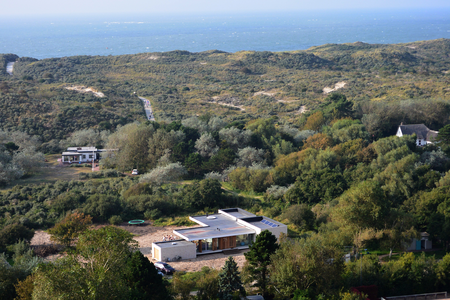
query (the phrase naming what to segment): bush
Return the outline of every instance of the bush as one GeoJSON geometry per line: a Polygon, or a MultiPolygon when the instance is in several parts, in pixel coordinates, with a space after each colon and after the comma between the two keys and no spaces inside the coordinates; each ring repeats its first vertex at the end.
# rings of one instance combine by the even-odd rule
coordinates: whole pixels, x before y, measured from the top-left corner
{"type": "Polygon", "coordinates": [[[152,220],[158,219],[161,215],[161,212],[157,209],[152,209],[154,210],[149,210],[144,213],[144,215],[145,219],[152,220]]]}
{"type": "Polygon", "coordinates": [[[123,222],[122,218],[121,217],[117,215],[113,215],[110,219],[109,217],[109,223],[112,225],[118,225],[123,222]]]}
{"type": "Polygon", "coordinates": [[[16,243],[20,240],[30,241],[34,235],[34,231],[29,229],[25,226],[21,224],[10,224],[12,225],[5,226],[0,232],[0,248],[4,250],[7,246],[12,245],[16,243]]]}

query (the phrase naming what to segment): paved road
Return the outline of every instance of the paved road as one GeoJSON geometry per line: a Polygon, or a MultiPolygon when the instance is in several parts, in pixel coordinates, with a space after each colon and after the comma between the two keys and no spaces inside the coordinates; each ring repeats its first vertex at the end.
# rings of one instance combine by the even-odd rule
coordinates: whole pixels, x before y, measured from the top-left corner
{"type": "Polygon", "coordinates": [[[155,120],[151,106],[150,101],[148,99],[141,97],[138,96],[140,100],[142,100],[144,104],[144,107],[147,118],[151,121],[155,121],[155,120]]]}
{"type": "Polygon", "coordinates": [[[9,75],[13,75],[13,68],[14,62],[9,62],[8,64],[7,62],[6,71],[9,75]]]}

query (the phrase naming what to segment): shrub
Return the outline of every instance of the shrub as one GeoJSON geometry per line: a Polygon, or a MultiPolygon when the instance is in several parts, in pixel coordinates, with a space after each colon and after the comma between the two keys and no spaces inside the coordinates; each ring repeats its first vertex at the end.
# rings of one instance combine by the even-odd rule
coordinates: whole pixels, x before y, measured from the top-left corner
{"type": "Polygon", "coordinates": [[[112,225],[118,225],[123,222],[122,218],[121,217],[117,215],[113,215],[110,219],[109,217],[109,223],[112,225]]]}
{"type": "Polygon", "coordinates": [[[12,225],[5,226],[0,232],[0,249],[4,249],[8,246],[16,243],[20,240],[23,240],[30,241],[34,235],[34,231],[29,229],[25,226],[21,224],[10,224],[12,225]]]}

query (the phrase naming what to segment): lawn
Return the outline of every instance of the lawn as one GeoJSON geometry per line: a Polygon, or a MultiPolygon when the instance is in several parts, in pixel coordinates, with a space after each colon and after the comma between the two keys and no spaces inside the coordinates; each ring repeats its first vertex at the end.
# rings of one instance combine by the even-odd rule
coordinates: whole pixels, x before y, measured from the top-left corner
{"type": "Polygon", "coordinates": [[[38,173],[32,176],[14,181],[9,185],[5,187],[0,188],[1,191],[6,191],[17,185],[23,185],[34,184],[49,183],[54,182],[58,180],[67,180],[67,181],[79,179],[79,173],[87,173],[92,172],[91,167],[70,167],[66,165],[62,166],[57,160],[62,156],[59,154],[54,154],[50,155],[46,155],[46,160],[44,167],[40,169],[38,173]]]}

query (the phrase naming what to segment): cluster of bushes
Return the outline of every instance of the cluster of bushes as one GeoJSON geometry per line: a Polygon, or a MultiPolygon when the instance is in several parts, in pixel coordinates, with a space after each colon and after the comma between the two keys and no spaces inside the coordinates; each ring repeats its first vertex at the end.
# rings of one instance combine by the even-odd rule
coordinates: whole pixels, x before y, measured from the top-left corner
{"type": "Polygon", "coordinates": [[[9,191],[0,195],[0,226],[6,226],[17,223],[33,228],[51,227],[68,213],[76,210],[91,216],[95,222],[109,222],[117,225],[121,220],[140,219],[157,219],[165,217],[178,217],[199,211],[208,207],[212,210],[216,208],[240,205],[247,206],[253,205],[242,198],[224,192],[219,182],[211,179],[204,180],[185,185],[170,185],[161,186],[144,183],[138,183],[135,178],[123,177],[125,178],[112,178],[99,181],[75,181],[67,182],[61,181],[51,184],[32,185],[24,187],[16,186],[9,191]]]}

